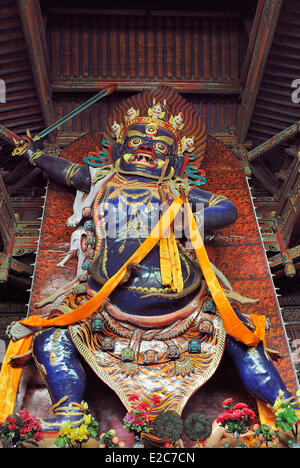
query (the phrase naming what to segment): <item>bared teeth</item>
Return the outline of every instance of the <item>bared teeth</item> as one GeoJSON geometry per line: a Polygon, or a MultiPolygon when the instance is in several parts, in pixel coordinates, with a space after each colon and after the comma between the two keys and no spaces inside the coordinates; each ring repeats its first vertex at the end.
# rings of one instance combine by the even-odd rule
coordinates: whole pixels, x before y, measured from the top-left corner
{"type": "Polygon", "coordinates": [[[151,164],[153,163],[153,159],[151,155],[140,153],[138,153],[134,158],[132,162],[142,162],[147,164],[151,164]]]}

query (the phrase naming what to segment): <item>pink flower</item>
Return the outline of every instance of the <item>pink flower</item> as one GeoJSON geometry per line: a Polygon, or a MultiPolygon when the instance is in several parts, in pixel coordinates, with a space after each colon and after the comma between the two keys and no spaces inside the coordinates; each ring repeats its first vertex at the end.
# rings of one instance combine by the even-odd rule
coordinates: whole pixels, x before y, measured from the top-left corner
{"type": "Polygon", "coordinates": [[[230,406],[231,405],[233,400],[232,398],[227,398],[229,399],[224,400],[222,404],[223,407],[228,406],[230,406]]]}
{"type": "Polygon", "coordinates": [[[131,424],[133,421],[133,417],[132,413],[128,413],[125,417],[126,421],[131,424]]]}

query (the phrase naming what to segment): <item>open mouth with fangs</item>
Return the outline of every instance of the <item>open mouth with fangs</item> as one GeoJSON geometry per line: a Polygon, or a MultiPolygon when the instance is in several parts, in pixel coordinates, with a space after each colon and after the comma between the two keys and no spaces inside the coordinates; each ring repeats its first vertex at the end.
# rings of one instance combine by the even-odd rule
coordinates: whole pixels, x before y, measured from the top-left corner
{"type": "Polygon", "coordinates": [[[137,149],[137,150],[134,154],[131,160],[131,164],[136,165],[137,165],[154,168],[156,164],[156,162],[154,152],[151,148],[149,149],[145,149],[141,147],[137,149]]]}

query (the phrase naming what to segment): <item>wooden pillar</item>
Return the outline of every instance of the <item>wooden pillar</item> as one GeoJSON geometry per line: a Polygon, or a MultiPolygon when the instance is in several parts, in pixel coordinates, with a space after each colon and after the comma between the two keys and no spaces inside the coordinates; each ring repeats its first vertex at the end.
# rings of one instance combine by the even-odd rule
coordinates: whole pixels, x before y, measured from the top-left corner
{"type": "Polygon", "coordinates": [[[45,125],[47,128],[53,121],[53,110],[51,89],[49,77],[50,77],[50,66],[48,54],[43,20],[41,12],[39,0],[17,0],[21,20],[29,55],[35,83],[40,103],[45,125]]]}
{"type": "MultiPolygon", "coordinates": [[[[237,123],[237,135],[238,143],[243,143],[246,137],[254,109],[257,95],[262,78],[274,35],[282,4],[282,0],[264,0],[262,13],[258,12],[256,16],[256,21],[254,21],[252,37],[256,34],[256,38],[250,63],[248,74],[242,94],[241,103],[237,123]],[[257,21],[260,16],[259,26],[257,28],[257,21]]],[[[260,10],[262,7],[262,2],[259,2],[258,7],[260,10]]],[[[244,66],[244,74],[247,67],[247,63],[244,66]]]]}

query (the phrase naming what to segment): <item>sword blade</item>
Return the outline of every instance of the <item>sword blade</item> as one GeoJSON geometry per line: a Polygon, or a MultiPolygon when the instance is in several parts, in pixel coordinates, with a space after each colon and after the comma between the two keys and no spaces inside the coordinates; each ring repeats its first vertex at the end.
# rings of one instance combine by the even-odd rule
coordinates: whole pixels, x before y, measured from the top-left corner
{"type": "Polygon", "coordinates": [[[43,138],[56,129],[60,126],[64,124],[71,119],[98,101],[102,98],[112,93],[115,89],[115,85],[112,85],[102,90],[97,94],[91,98],[74,109],[69,113],[60,119],[38,134],[37,136],[39,139],[43,138]]]}
{"type": "MultiPolygon", "coordinates": [[[[102,90],[97,94],[74,109],[68,114],[57,121],[41,132],[33,138],[35,141],[39,140],[43,138],[63,124],[98,101],[102,98],[110,94],[114,91],[116,87],[115,85],[112,85],[102,90]]],[[[2,125],[0,123],[0,137],[9,143],[14,144],[14,140],[20,142],[24,139],[2,125]]]]}

